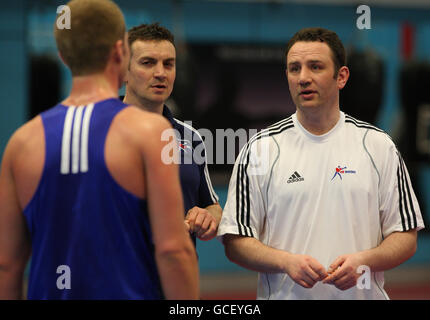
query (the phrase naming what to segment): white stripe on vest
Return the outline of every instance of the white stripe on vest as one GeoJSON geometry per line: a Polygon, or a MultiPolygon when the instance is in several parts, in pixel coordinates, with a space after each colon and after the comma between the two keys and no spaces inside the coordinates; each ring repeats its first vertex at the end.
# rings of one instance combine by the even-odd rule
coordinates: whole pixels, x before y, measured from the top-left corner
{"type": "Polygon", "coordinates": [[[61,174],[68,174],[70,173],[75,174],[81,172],[88,172],[88,150],[89,128],[90,120],[94,106],[93,102],[86,107],[82,106],[78,107],[70,106],[66,114],[63,130],[61,160],[61,174]]]}

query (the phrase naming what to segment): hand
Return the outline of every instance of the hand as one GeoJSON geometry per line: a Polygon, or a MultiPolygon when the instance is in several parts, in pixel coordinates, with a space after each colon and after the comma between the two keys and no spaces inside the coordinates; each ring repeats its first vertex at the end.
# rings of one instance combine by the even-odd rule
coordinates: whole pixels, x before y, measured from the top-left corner
{"type": "Polygon", "coordinates": [[[190,233],[195,233],[197,237],[201,240],[205,241],[210,240],[216,236],[217,228],[217,223],[215,218],[211,214],[208,210],[196,206],[189,210],[185,218],[185,224],[187,228],[190,233]]]}
{"type": "Polygon", "coordinates": [[[190,231],[190,226],[188,221],[186,220],[184,220],[185,229],[188,234],[190,231]]]}
{"type": "Polygon", "coordinates": [[[304,255],[292,254],[291,259],[288,264],[287,271],[288,275],[297,283],[302,286],[306,288],[312,288],[316,282],[320,281],[327,277],[328,275],[324,267],[315,259],[308,255],[304,255]]]}
{"type": "Polygon", "coordinates": [[[358,278],[362,275],[357,272],[358,267],[363,264],[361,261],[359,252],[354,254],[344,255],[338,257],[330,266],[328,272],[330,275],[324,279],[323,283],[332,284],[337,288],[341,290],[346,290],[356,285],[358,278]]]}

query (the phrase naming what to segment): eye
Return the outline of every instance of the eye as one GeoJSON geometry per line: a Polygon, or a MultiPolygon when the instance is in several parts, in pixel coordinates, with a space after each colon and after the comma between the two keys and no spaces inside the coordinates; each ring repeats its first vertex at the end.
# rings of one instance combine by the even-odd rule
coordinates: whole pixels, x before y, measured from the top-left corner
{"type": "Polygon", "coordinates": [[[169,61],[165,61],[164,64],[165,67],[170,69],[175,67],[175,61],[173,60],[167,60],[169,61]]]}
{"type": "Polygon", "coordinates": [[[321,66],[317,64],[313,64],[311,67],[311,69],[317,71],[315,70],[320,70],[323,68],[321,66]]]}
{"type": "Polygon", "coordinates": [[[140,60],[139,63],[140,65],[149,66],[154,64],[154,61],[150,60],[140,60]]]}
{"type": "Polygon", "coordinates": [[[298,65],[291,65],[288,70],[289,72],[294,73],[299,71],[300,69],[298,65]]]}

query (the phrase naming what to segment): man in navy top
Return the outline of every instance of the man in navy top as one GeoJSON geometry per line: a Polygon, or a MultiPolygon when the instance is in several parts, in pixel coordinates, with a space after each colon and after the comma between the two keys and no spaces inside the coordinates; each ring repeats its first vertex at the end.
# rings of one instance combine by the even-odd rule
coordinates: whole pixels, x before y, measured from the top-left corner
{"type": "Polygon", "coordinates": [[[28,258],[32,254],[28,293],[28,299],[198,299],[198,268],[196,254],[183,222],[183,209],[178,166],[163,162],[160,155],[168,143],[161,139],[162,134],[173,129],[163,117],[123,103],[117,98],[117,92],[123,82],[129,62],[129,51],[124,19],[120,10],[113,2],[105,0],[75,0],[68,3],[72,17],[70,30],[55,28],[55,36],[60,56],[71,70],[73,79],[70,95],[59,104],[31,120],[15,132],[5,150],[0,173],[0,299],[22,299],[23,274],[28,258]]]}
{"type": "Polygon", "coordinates": [[[180,177],[185,209],[185,223],[195,242],[195,236],[202,240],[209,240],[215,237],[222,214],[222,210],[218,202],[218,198],[212,187],[207,167],[204,145],[200,133],[188,124],[173,118],[172,114],[165,104],[173,89],[176,73],[176,54],[174,38],[170,31],[156,23],[152,24],[144,24],[134,27],[129,30],[130,63],[126,77],[126,94],[123,102],[135,105],[144,110],[162,115],[170,122],[176,133],[180,155],[180,177]]]}

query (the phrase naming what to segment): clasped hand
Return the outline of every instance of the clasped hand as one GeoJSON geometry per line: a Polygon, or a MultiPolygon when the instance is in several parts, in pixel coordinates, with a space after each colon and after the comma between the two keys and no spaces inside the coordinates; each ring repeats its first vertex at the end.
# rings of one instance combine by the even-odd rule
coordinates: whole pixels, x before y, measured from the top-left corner
{"type": "Polygon", "coordinates": [[[185,226],[187,231],[194,234],[201,240],[205,241],[210,240],[216,236],[217,228],[217,222],[215,218],[211,214],[208,210],[196,206],[189,210],[185,218],[185,226]]]}
{"type": "Polygon", "coordinates": [[[294,281],[305,288],[312,288],[318,281],[322,281],[325,284],[330,284],[341,290],[346,290],[356,285],[357,281],[361,274],[357,273],[358,266],[362,265],[359,253],[351,254],[341,255],[330,265],[327,271],[317,260],[310,256],[306,255],[293,255],[291,263],[288,268],[287,272],[294,281]]]}

